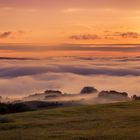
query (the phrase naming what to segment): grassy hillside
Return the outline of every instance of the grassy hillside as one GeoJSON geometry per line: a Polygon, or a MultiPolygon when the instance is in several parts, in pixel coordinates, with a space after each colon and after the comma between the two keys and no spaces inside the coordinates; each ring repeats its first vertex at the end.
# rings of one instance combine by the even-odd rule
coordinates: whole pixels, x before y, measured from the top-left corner
{"type": "Polygon", "coordinates": [[[67,107],[55,109],[45,110],[30,112],[0,116],[0,140],[140,140],[140,101],[135,102],[121,103],[101,105],[82,106],[76,107],[67,107]]]}

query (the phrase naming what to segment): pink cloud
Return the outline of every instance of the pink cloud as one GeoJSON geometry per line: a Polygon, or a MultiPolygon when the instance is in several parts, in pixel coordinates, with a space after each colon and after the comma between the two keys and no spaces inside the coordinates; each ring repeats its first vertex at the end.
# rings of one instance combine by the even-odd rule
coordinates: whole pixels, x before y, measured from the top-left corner
{"type": "Polygon", "coordinates": [[[73,35],[69,37],[70,39],[77,40],[93,40],[100,39],[100,37],[98,35],[94,34],[84,34],[86,35],[82,34],[84,35],[73,35]]]}

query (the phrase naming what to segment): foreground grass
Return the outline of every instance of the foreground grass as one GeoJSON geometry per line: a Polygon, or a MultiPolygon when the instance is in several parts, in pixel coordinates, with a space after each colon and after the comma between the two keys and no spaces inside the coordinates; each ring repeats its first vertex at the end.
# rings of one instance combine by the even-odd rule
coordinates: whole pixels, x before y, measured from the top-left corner
{"type": "Polygon", "coordinates": [[[135,102],[121,103],[101,105],[82,106],[76,107],[67,107],[55,109],[38,111],[23,113],[8,115],[0,116],[0,140],[140,140],[140,101],[135,102]]]}

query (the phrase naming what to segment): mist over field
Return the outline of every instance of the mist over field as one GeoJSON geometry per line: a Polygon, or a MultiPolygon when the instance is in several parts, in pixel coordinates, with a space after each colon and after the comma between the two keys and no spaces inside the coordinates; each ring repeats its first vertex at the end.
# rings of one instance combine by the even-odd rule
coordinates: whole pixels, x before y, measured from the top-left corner
{"type": "Polygon", "coordinates": [[[16,97],[22,97],[30,95],[30,94],[39,93],[47,89],[60,90],[64,93],[73,94],[79,93],[81,89],[85,86],[93,86],[99,90],[99,91],[104,90],[114,90],[122,92],[124,91],[127,92],[130,96],[134,94],[139,94],[140,88],[139,84],[140,82],[140,57],[101,57],[89,56],[91,57],[85,56],[68,56],[66,57],[50,57],[38,59],[22,58],[12,58],[14,59],[6,58],[1,58],[0,61],[0,85],[1,96],[16,97]]]}

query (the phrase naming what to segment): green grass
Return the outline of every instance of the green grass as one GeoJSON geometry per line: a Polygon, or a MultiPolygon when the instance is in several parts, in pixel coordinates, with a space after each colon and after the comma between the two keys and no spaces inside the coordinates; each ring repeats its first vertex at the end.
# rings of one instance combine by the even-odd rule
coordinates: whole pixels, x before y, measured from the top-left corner
{"type": "Polygon", "coordinates": [[[47,110],[43,110],[23,113],[0,116],[0,120],[13,120],[11,121],[4,121],[4,123],[0,122],[0,140],[140,140],[140,101],[136,101],[134,102],[120,103],[100,105],[93,105],[74,107],[66,107],[54,109],[47,110]]]}

